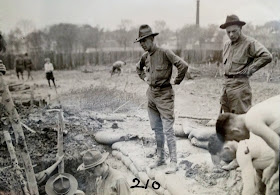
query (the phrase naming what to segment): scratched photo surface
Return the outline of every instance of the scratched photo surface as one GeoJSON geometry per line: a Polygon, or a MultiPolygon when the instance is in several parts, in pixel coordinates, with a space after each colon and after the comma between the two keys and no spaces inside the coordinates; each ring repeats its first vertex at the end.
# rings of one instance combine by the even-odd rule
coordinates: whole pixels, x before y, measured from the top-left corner
{"type": "Polygon", "coordinates": [[[38,194],[141,195],[178,195],[193,194],[198,195],[279,194],[279,156],[280,108],[280,1],[276,0],[141,0],[0,0],[0,195],[38,194]]]}

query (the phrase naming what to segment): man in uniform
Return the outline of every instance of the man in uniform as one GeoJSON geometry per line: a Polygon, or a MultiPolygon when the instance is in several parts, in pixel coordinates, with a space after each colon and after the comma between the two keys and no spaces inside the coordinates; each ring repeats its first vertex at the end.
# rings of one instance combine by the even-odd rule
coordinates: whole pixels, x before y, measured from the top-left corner
{"type": "Polygon", "coordinates": [[[118,73],[119,76],[121,72],[121,67],[127,64],[125,63],[127,62],[120,61],[116,61],[113,65],[111,72],[111,76],[116,73],[118,73]]]}
{"type": "Polygon", "coordinates": [[[108,157],[108,153],[101,154],[99,151],[95,150],[89,150],[84,153],[83,158],[83,163],[79,166],[77,170],[80,171],[85,171],[91,175],[92,176],[97,177],[96,183],[97,195],[127,195],[131,194],[129,184],[128,184],[126,179],[121,172],[110,167],[105,161],[108,157]]]}
{"type": "Polygon", "coordinates": [[[33,81],[33,78],[31,74],[31,72],[33,65],[31,59],[28,55],[29,54],[25,53],[24,62],[24,66],[27,71],[28,75],[28,80],[30,77],[33,81]]]}
{"type": "Polygon", "coordinates": [[[15,64],[16,72],[18,79],[20,79],[20,75],[19,75],[20,73],[23,81],[24,79],[23,75],[24,67],[24,60],[20,54],[15,60],[15,64]]]}
{"type": "Polygon", "coordinates": [[[223,51],[223,63],[225,66],[225,81],[223,85],[223,92],[221,98],[221,107],[224,112],[229,112],[238,114],[242,114],[247,112],[251,106],[252,97],[251,88],[249,82],[249,77],[253,75],[258,70],[266,65],[272,61],[272,57],[268,50],[261,44],[257,41],[250,37],[246,36],[242,33],[242,26],[246,24],[245,22],[239,20],[239,18],[235,15],[231,15],[226,17],[226,22],[219,27],[222,29],[226,29],[227,34],[230,40],[225,43],[223,51]]]}
{"type": "Polygon", "coordinates": [[[234,140],[238,142],[242,140],[249,139],[250,135],[249,132],[251,132],[260,137],[261,137],[274,152],[274,158],[271,164],[263,171],[263,175],[262,179],[266,186],[269,182],[270,187],[277,184],[279,185],[279,148],[280,140],[279,142],[280,128],[280,95],[268,99],[254,106],[245,114],[238,115],[230,113],[221,114],[217,120],[216,127],[216,132],[219,138],[223,141],[229,141],[234,140]]]}
{"type": "Polygon", "coordinates": [[[181,83],[188,69],[187,63],[170,50],[159,47],[154,43],[154,37],[159,33],[153,33],[149,25],[141,25],[139,29],[139,36],[135,42],[140,42],[141,46],[145,51],[137,65],[136,70],[140,78],[146,82],[149,86],[147,91],[148,103],[148,113],[152,130],[155,131],[155,136],[157,147],[157,161],[149,167],[152,168],[165,164],[164,140],[164,133],[165,133],[171,161],[166,171],[167,174],[176,172],[178,168],[177,165],[176,140],[175,139],[173,126],[174,122],[174,92],[171,85],[177,85],[181,83]],[[178,74],[175,80],[171,79],[173,65],[175,65],[178,70],[178,74]]]}

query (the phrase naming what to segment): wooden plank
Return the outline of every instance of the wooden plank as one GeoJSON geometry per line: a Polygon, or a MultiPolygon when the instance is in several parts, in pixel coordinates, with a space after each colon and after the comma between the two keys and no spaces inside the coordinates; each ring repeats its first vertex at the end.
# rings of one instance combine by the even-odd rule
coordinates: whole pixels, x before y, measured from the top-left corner
{"type": "Polygon", "coordinates": [[[20,180],[21,187],[25,195],[29,195],[30,194],[27,188],[27,185],[25,180],[20,169],[16,155],[16,153],[14,149],[10,135],[8,131],[5,131],[3,132],[5,140],[7,145],[8,151],[9,151],[12,163],[12,166],[16,174],[20,180]]]}
{"type": "MultiPolygon", "coordinates": [[[[63,135],[64,125],[63,116],[63,112],[61,109],[59,112],[59,119],[58,136],[58,158],[64,155],[63,148],[63,135]]],[[[58,172],[60,173],[64,173],[64,160],[63,158],[61,162],[58,166],[58,172]]]]}
{"type": "Polygon", "coordinates": [[[0,94],[2,94],[2,103],[8,113],[8,116],[13,129],[15,134],[16,140],[17,145],[15,146],[17,147],[24,164],[24,167],[26,175],[30,194],[33,195],[39,195],[39,193],[35,176],[28,150],[27,144],[26,143],[25,138],[18,113],[15,107],[7,84],[6,84],[4,79],[2,73],[0,73],[0,94]]]}

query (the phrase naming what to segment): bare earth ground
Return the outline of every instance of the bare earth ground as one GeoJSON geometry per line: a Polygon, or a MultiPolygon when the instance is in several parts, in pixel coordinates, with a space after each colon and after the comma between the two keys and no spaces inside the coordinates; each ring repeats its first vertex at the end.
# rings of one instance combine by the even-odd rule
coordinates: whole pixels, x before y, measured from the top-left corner
{"type": "MultiPolygon", "coordinates": [[[[34,169],[38,172],[50,166],[54,161],[56,153],[56,141],[57,115],[45,111],[49,108],[63,107],[67,133],[64,138],[66,172],[73,174],[78,179],[80,188],[89,194],[95,189],[90,189],[93,185],[89,185],[92,181],[83,173],[77,173],[76,169],[81,162],[81,152],[86,149],[96,147],[101,150],[111,151],[112,149],[108,146],[98,144],[94,139],[94,133],[101,131],[112,131],[113,122],[101,119],[103,116],[118,115],[124,117],[123,121],[117,122],[118,128],[113,131],[128,134],[137,135],[139,139],[122,143],[123,149],[128,152],[130,157],[137,161],[141,170],[154,160],[145,156],[153,156],[155,148],[154,135],[150,128],[147,113],[145,109],[147,101],[145,95],[148,86],[139,78],[133,68],[129,67],[119,76],[110,77],[109,66],[89,67],[93,72],[85,73],[79,70],[69,71],[55,71],[54,75],[58,86],[56,94],[54,88],[49,89],[43,71],[33,72],[34,81],[24,81],[29,85],[34,87],[35,99],[43,98],[50,104],[46,107],[28,109],[18,104],[18,110],[24,123],[36,131],[36,135],[25,130],[27,142],[33,163],[37,165],[34,169]]],[[[165,181],[171,181],[173,176],[179,178],[182,189],[181,194],[240,194],[241,184],[240,172],[236,171],[224,172],[214,171],[209,154],[206,150],[192,146],[187,138],[177,138],[178,160],[180,168],[176,175],[167,176],[165,181]]],[[[174,86],[175,94],[175,108],[176,124],[184,123],[182,117],[186,116],[210,118],[216,118],[219,111],[219,98],[223,80],[200,75],[193,80],[185,80],[178,86],[174,86]]],[[[253,104],[280,93],[279,81],[277,79],[271,83],[264,82],[262,71],[250,79],[253,92],[253,104]]],[[[109,155],[109,164],[125,173],[131,186],[136,184],[131,181],[136,177],[119,161],[109,155]]],[[[9,156],[3,143],[0,148],[3,153],[1,166],[6,167],[10,165],[9,156]]],[[[24,102],[30,98],[30,94],[25,94],[12,92],[15,102],[24,102]]],[[[6,172],[2,169],[3,174],[0,178],[0,192],[8,189],[5,182],[6,172]]],[[[150,189],[139,189],[133,189],[133,194],[156,194],[150,189]]],[[[12,83],[19,82],[13,73],[6,76],[7,82],[12,83]]],[[[43,194],[44,185],[40,189],[43,194]]]]}

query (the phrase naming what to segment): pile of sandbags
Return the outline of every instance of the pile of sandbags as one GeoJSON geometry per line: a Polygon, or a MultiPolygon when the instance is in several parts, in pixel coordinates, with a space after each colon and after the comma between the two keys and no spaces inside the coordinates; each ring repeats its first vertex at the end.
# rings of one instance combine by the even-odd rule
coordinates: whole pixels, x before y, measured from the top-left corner
{"type": "Polygon", "coordinates": [[[148,168],[146,168],[145,164],[142,163],[134,159],[132,159],[126,149],[128,144],[125,142],[117,142],[112,145],[113,152],[112,150],[112,153],[113,157],[114,157],[118,160],[122,161],[122,162],[133,174],[136,178],[140,179],[141,183],[144,187],[149,179],[148,187],[152,189],[155,192],[160,195],[169,195],[173,194],[176,195],[183,194],[181,193],[185,191],[184,186],[176,175],[173,176],[169,175],[168,176],[162,171],[157,171],[151,170],[148,168]],[[158,184],[160,184],[160,188],[159,186],[158,184]]]}

